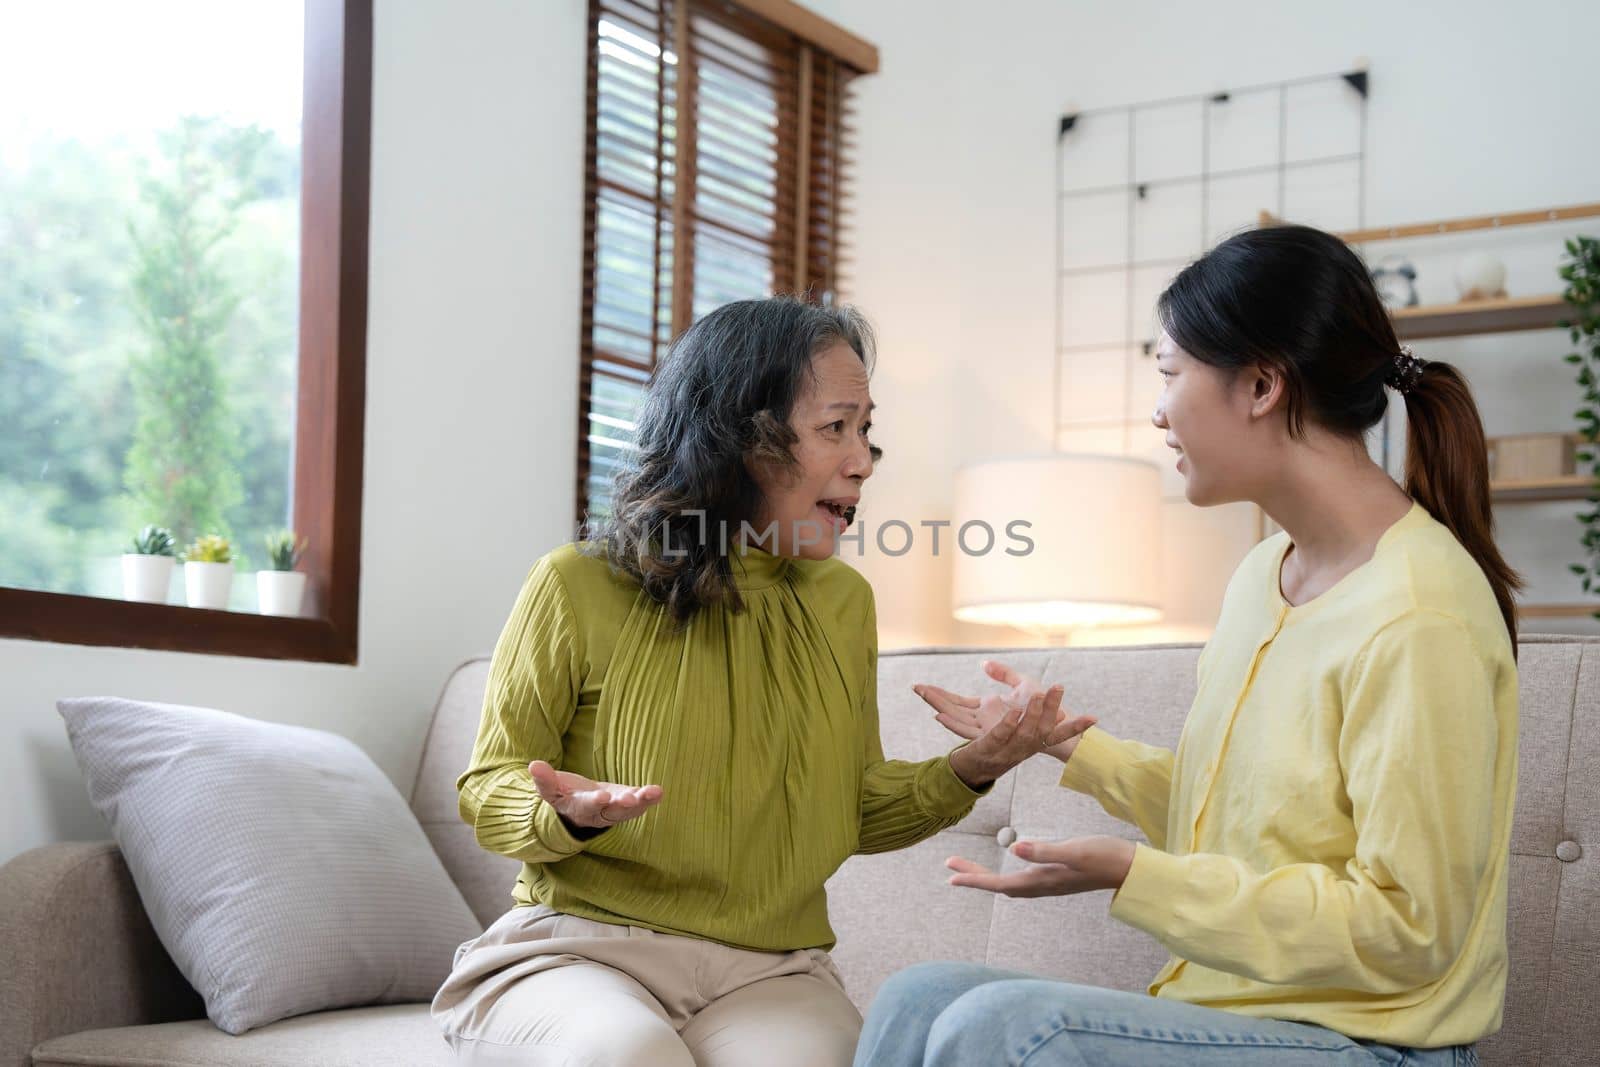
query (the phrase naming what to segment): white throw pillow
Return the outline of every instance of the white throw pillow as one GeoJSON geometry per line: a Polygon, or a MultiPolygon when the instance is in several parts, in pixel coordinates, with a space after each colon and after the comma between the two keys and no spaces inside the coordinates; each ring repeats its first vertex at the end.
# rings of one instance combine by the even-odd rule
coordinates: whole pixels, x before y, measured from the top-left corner
{"type": "Polygon", "coordinates": [[[339,1007],[429,1000],[448,974],[456,946],[482,930],[398,791],[368,756],[349,740],[318,730],[267,723],[219,711],[104,697],[57,702],[94,804],[110,823],[155,930],[183,974],[204,998],[209,1016],[219,1028],[234,1035],[286,1017],[339,1007]]]}

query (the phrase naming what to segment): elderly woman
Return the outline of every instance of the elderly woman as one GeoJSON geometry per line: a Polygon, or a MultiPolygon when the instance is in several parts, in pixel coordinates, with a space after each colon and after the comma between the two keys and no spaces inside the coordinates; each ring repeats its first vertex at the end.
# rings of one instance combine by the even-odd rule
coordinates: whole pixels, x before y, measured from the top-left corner
{"type": "Polygon", "coordinates": [[[479,1064],[822,1065],[851,1062],[861,1023],[827,954],[834,942],[823,884],[848,856],[904,848],[960,820],[995,779],[1027,757],[1079,734],[1089,723],[1061,720],[1059,689],[1038,696],[946,756],[918,763],[884,760],[877,730],[875,606],[869,585],[834,555],[880,454],[871,443],[870,332],[856,313],[776,299],[731,304],[708,315],[676,341],[651,388],[639,421],[636,460],[615,484],[612,515],[590,544],[560,547],[533,567],[495,650],[479,735],[459,788],[461,813],[485,849],[524,860],[512,910],[458,952],[453,972],[434,1000],[434,1014],[460,1059],[479,1064]]]}

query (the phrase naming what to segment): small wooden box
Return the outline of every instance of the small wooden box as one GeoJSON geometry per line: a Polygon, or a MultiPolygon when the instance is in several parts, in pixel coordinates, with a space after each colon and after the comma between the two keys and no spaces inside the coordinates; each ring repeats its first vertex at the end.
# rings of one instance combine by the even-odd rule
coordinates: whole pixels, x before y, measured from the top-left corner
{"type": "Polygon", "coordinates": [[[1540,481],[1576,474],[1576,451],[1581,440],[1580,435],[1572,433],[1545,433],[1503,436],[1488,439],[1491,475],[1493,481],[1501,483],[1540,481]]]}

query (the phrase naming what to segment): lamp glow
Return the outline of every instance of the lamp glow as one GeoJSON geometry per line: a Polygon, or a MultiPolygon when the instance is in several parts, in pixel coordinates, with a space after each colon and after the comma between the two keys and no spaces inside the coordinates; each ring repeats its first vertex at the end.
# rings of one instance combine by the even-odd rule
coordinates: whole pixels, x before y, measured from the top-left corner
{"type": "Polygon", "coordinates": [[[1034,458],[987,461],[963,468],[956,482],[955,524],[983,521],[1002,535],[1012,533],[1009,552],[1003,539],[987,554],[956,553],[953,578],[953,611],[960,621],[1007,626],[1051,635],[1086,627],[1150,624],[1161,620],[1161,473],[1152,461],[1122,456],[1061,454],[1034,458]],[[1029,552],[1018,547],[1017,534],[1033,542],[1029,552]]]}

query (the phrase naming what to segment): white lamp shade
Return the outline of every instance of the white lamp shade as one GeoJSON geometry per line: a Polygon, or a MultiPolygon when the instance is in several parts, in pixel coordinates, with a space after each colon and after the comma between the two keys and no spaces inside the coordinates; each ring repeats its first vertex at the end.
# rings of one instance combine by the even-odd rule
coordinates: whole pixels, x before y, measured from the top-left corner
{"type": "MultiPolygon", "coordinates": [[[[981,520],[996,531],[995,548],[985,553],[965,552],[960,541],[954,546],[953,607],[958,620],[1054,633],[1089,626],[1148,624],[1161,620],[1161,485],[1159,468],[1151,461],[1121,456],[1059,454],[1045,457],[988,461],[963,468],[957,479],[954,527],[981,520]]],[[[975,549],[984,545],[977,527],[964,540],[975,549]]]]}

